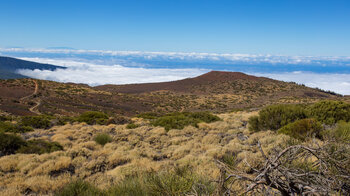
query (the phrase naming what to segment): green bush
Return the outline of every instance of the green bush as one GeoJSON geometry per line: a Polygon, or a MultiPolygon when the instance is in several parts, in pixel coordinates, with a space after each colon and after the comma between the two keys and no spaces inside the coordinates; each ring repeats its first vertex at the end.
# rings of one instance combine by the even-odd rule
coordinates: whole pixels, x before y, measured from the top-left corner
{"type": "Polygon", "coordinates": [[[238,162],[237,159],[237,155],[235,153],[231,152],[226,152],[226,153],[215,158],[217,159],[224,163],[225,165],[231,169],[235,169],[235,166],[236,168],[238,162]]]}
{"type": "Polygon", "coordinates": [[[210,123],[212,122],[219,121],[220,119],[219,117],[208,112],[195,112],[193,113],[183,113],[186,115],[191,117],[192,118],[200,120],[202,122],[210,123]]]}
{"type": "Polygon", "coordinates": [[[33,128],[26,126],[22,126],[15,124],[14,124],[10,122],[0,122],[0,131],[6,132],[19,133],[23,133],[33,131],[33,128]]]}
{"type": "Polygon", "coordinates": [[[342,120],[347,122],[350,121],[350,104],[340,101],[335,101],[327,100],[325,101],[321,101],[311,105],[308,109],[309,116],[313,117],[314,118],[323,123],[330,125],[336,124],[337,122],[342,120]]]}
{"type": "Polygon", "coordinates": [[[97,143],[103,146],[108,143],[112,141],[112,139],[108,134],[102,133],[103,134],[98,134],[94,139],[97,143]]]}
{"type": "Polygon", "coordinates": [[[17,153],[30,154],[36,154],[51,153],[51,152],[63,150],[63,148],[59,143],[55,142],[49,142],[44,140],[38,139],[33,139],[35,140],[31,140],[27,141],[25,145],[21,146],[22,147],[17,150],[17,153]]]}
{"type": "Polygon", "coordinates": [[[14,134],[8,134],[1,132],[0,133],[0,156],[6,155],[13,154],[19,149],[26,144],[25,140],[21,138],[21,137],[14,134]]]}
{"type": "Polygon", "coordinates": [[[141,125],[133,124],[135,123],[131,123],[127,125],[126,128],[129,129],[134,129],[139,127],[141,125]]]}
{"type": "Polygon", "coordinates": [[[192,172],[191,168],[187,166],[182,167],[175,167],[174,170],[165,172],[160,172],[157,174],[149,175],[146,181],[147,185],[149,188],[150,195],[212,195],[215,189],[213,184],[207,179],[201,177],[192,172]]]}
{"type": "Polygon", "coordinates": [[[307,112],[302,105],[292,105],[288,104],[290,105],[271,105],[264,108],[259,112],[259,116],[254,116],[249,119],[248,124],[249,130],[252,131],[271,130],[275,131],[288,124],[301,119],[307,118],[307,112]]]}
{"type": "Polygon", "coordinates": [[[58,121],[54,124],[59,125],[64,125],[66,124],[75,122],[75,119],[73,117],[65,116],[60,116],[62,117],[58,117],[56,120],[58,121]]]}
{"type": "Polygon", "coordinates": [[[108,119],[109,119],[108,115],[102,112],[92,111],[87,111],[89,112],[85,112],[78,117],[77,118],[76,120],[79,122],[85,122],[90,125],[97,124],[103,125],[107,124],[108,119]]]}
{"type": "Polygon", "coordinates": [[[154,122],[150,123],[154,126],[159,126],[164,127],[167,131],[171,129],[182,129],[186,126],[191,125],[196,127],[197,125],[200,121],[197,119],[189,118],[184,115],[180,114],[180,115],[167,116],[161,117],[157,119],[154,122]]]}
{"type": "Polygon", "coordinates": [[[284,126],[297,120],[307,118],[307,115],[305,110],[303,106],[299,105],[272,105],[266,107],[259,112],[259,122],[261,129],[266,130],[270,129],[271,130],[277,130],[284,126]]]}
{"type": "Polygon", "coordinates": [[[153,195],[157,196],[166,195],[212,195],[215,190],[215,184],[207,179],[200,177],[194,173],[192,171],[189,167],[176,167],[170,171],[144,173],[128,176],[107,189],[103,191],[92,185],[81,180],[75,181],[68,184],[56,192],[54,196],[92,196],[96,195],[103,196],[134,196],[153,195]]]}
{"type": "Polygon", "coordinates": [[[150,112],[146,112],[148,113],[144,113],[137,115],[137,117],[145,119],[155,119],[161,116],[161,115],[156,113],[150,112]]]}
{"type": "Polygon", "coordinates": [[[278,133],[288,135],[296,139],[304,141],[308,138],[313,137],[315,137],[320,138],[321,134],[321,132],[323,129],[322,125],[317,120],[313,119],[302,119],[289,124],[285,126],[278,130],[278,133]]]}
{"type": "Polygon", "coordinates": [[[116,116],[114,117],[109,119],[106,124],[108,125],[111,124],[115,124],[120,125],[124,124],[131,123],[131,120],[129,118],[122,116],[116,116]]]}
{"type": "Polygon", "coordinates": [[[260,131],[261,129],[259,120],[259,116],[253,116],[249,118],[248,121],[248,129],[251,131],[260,131]]]}
{"type": "Polygon", "coordinates": [[[268,106],[262,109],[259,113],[259,117],[251,117],[249,120],[249,129],[252,131],[269,130],[277,130],[284,126],[297,120],[308,118],[313,118],[322,123],[329,125],[333,125],[340,121],[350,122],[350,104],[340,101],[324,100],[326,101],[321,101],[308,106],[302,105],[274,105],[268,106]]]}
{"type": "Polygon", "coordinates": [[[148,187],[146,186],[144,177],[140,175],[141,176],[128,176],[118,183],[113,186],[108,190],[106,195],[111,196],[137,196],[143,196],[150,195],[149,192],[148,187]]]}
{"type": "Polygon", "coordinates": [[[333,139],[338,142],[350,143],[350,122],[346,122],[342,121],[340,122],[339,122],[335,128],[324,131],[323,134],[326,137],[328,137],[328,139],[333,139]]]}
{"type": "Polygon", "coordinates": [[[209,123],[212,122],[220,120],[220,118],[208,112],[198,112],[194,113],[185,112],[181,113],[173,113],[160,117],[157,118],[151,121],[152,126],[160,126],[164,127],[167,131],[171,129],[182,129],[186,126],[190,125],[196,127],[198,127],[198,123],[203,122],[209,123]]]}
{"type": "Polygon", "coordinates": [[[12,121],[12,117],[10,116],[1,115],[0,118],[0,122],[3,121],[12,121]]]}
{"type": "Polygon", "coordinates": [[[44,115],[41,115],[37,116],[25,116],[21,118],[20,123],[21,126],[26,126],[41,129],[47,129],[51,127],[52,127],[52,122],[51,124],[52,117],[44,115]]]}
{"type": "Polygon", "coordinates": [[[55,193],[55,196],[87,196],[104,195],[103,192],[96,187],[88,183],[81,180],[77,180],[79,181],[72,182],[63,187],[63,188],[55,193]]]}

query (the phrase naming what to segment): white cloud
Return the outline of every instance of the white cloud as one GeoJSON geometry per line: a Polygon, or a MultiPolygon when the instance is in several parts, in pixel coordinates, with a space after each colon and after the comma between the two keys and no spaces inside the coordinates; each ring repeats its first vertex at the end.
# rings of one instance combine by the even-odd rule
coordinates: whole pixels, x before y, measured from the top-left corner
{"type": "Polygon", "coordinates": [[[350,74],[341,74],[319,73],[309,73],[297,71],[293,72],[283,73],[276,73],[272,74],[266,73],[253,73],[253,75],[268,77],[274,79],[285,81],[291,81],[311,87],[316,88],[316,87],[324,90],[328,90],[333,91],[340,94],[346,95],[350,95],[350,74]]]}
{"type": "Polygon", "coordinates": [[[99,56],[110,57],[118,57],[123,58],[128,57],[135,58],[139,58],[147,60],[170,60],[193,61],[205,61],[243,63],[254,64],[259,63],[280,64],[284,64],[303,65],[308,64],[323,65],[340,64],[350,66],[350,56],[297,56],[275,55],[264,55],[260,54],[256,55],[250,54],[239,54],[227,53],[223,54],[219,53],[207,53],[185,52],[153,52],[131,51],[121,51],[99,50],[85,50],[63,49],[41,49],[19,48],[0,48],[0,52],[11,54],[25,53],[30,54],[30,53],[48,54],[75,55],[77,56],[82,55],[99,56]]]}
{"type": "Polygon", "coordinates": [[[119,84],[142,83],[157,82],[172,81],[200,75],[209,71],[210,70],[198,69],[155,69],[135,68],[125,67],[118,65],[109,66],[103,65],[98,65],[73,61],[58,60],[50,59],[43,59],[37,58],[35,62],[48,63],[59,65],[67,66],[67,69],[58,69],[54,71],[46,70],[17,70],[20,74],[39,79],[50,80],[61,82],[65,82],[84,83],[93,86],[107,84],[119,84]]]}

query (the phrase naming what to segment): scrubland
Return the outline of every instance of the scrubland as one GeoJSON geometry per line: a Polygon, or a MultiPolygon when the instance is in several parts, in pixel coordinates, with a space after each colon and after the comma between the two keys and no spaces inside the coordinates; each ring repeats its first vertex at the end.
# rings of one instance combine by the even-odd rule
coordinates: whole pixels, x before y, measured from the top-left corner
{"type": "Polygon", "coordinates": [[[198,127],[188,126],[181,130],[175,129],[166,130],[162,127],[151,126],[149,121],[139,118],[132,119],[137,126],[129,127],[125,125],[91,125],[77,122],[60,126],[55,126],[47,130],[39,129],[23,134],[26,138],[41,139],[53,142],[58,142],[65,150],[42,154],[16,154],[0,157],[0,195],[16,195],[29,194],[52,195],[66,185],[77,180],[82,180],[91,184],[102,190],[108,189],[132,176],[153,172],[158,173],[167,172],[179,167],[190,167],[192,172],[197,176],[213,182],[219,178],[220,171],[214,160],[218,160],[230,164],[230,161],[235,161],[237,170],[250,172],[251,168],[263,163],[263,158],[256,146],[256,142],[260,142],[264,151],[268,153],[279,147],[283,148],[290,139],[288,136],[269,131],[259,132],[252,132],[248,130],[247,121],[252,116],[257,115],[257,112],[247,112],[241,111],[232,113],[218,114],[221,120],[213,123],[199,123],[198,127]],[[100,134],[107,134],[112,139],[103,145],[96,142],[95,137],[100,134]],[[235,160],[231,160],[227,157],[235,157],[235,160]]]}

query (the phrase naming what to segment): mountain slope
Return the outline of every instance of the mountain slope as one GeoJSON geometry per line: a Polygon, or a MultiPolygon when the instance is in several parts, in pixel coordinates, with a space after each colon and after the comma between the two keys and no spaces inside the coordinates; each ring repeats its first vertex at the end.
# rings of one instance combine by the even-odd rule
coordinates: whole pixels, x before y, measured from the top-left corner
{"type": "Polygon", "coordinates": [[[41,113],[73,115],[89,110],[102,111],[113,114],[118,114],[131,116],[143,112],[158,112],[163,113],[181,111],[202,111],[225,112],[237,109],[251,108],[255,108],[270,104],[281,103],[309,103],[317,101],[321,99],[345,99],[345,98],[318,90],[293,83],[274,80],[262,77],[257,77],[235,72],[222,72],[214,71],[194,78],[190,78],[178,81],[157,83],[121,85],[107,85],[92,87],[83,84],[61,83],[49,81],[39,80],[35,82],[31,79],[9,80],[0,80],[0,110],[10,113],[20,115],[27,115],[34,114],[28,110],[36,103],[40,103],[36,110],[41,113]],[[30,99],[23,99],[23,97],[33,94],[35,88],[35,84],[38,84],[38,93],[30,99]]]}
{"type": "Polygon", "coordinates": [[[45,70],[54,70],[58,68],[64,69],[64,67],[47,64],[38,63],[29,61],[22,60],[14,58],[8,57],[1,57],[0,55],[0,79],[8,79],[23,78],[27,78],[27,77],[20,74],[16,73],[16,70],[21,69],[28,69],[32,70],[36,69],[45,70]]]}
{"type": "Polygon", "coordinates": [[[15,73],[11,71],[0,69],[0,79],[10,79],[23,78],[27,78],[29,77],[16,73],[15,73]]]}
{"type": "Polygon", "coordinates": [[[152,83],[135,84],[119,85],[104,85],[96,87],[96,89],[109,91],[123,93],[142,93],[154,91],[166,90],[180,92],[193,92],[194,88],[202,85],[211,85],[214,83],[219,83],[231,81],[242,80],[258,81],[265,80],[269,80],[266,78],[258,77],[247,75],[243,73],[237,72],[230,72],[214,71],[210,72],[194,78],[190,78],[182,80],[174,81],[170,82],[152,83]]]}

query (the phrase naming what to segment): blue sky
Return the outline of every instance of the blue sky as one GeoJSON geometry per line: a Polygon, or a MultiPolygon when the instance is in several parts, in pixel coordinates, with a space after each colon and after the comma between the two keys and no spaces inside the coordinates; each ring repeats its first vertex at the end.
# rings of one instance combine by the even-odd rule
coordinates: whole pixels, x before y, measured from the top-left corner
{"type": "Polygon", "coordinates": [[[90,85],[158,82],[175,80],[197,76],[212,70],[235,71],[287,81],[291,81],[343,94],[350,95],[350,0],[169,0],[113,0],[0,0],[0,55],[16,57],[21,59],[66,66],[66,70],[17,70],[20,73],[34,78],[66,82],[86,83],[90,85]]]}
{"type": "Polygon", "coordinates": [[[350,56],[350,1],[346,0],[225,0],[149,0],[140,1],[130,0],[116,1],[98,0],[94,1],[64,0],[1,0],[0,5],[0,47],[46,48],[51,47],[70,47],[80,49],[118,50],[159,51],[234,53],[259,54],[292,55],[334,56],[350,56]]]}

